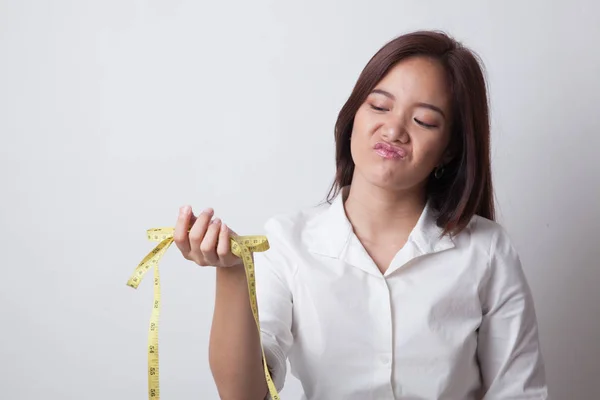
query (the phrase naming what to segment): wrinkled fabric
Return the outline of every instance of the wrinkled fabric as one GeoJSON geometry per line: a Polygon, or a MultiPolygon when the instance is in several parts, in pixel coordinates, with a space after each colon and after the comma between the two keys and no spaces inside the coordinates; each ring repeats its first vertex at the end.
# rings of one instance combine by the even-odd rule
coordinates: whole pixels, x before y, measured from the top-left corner
{"type": "Polygon", "coordinates": [[[465,230],[455,237],[441,236],[431,207],[427,205],[403,248],[396,254],[385,273],[381,273],[354,233],[345,213],[341,191],[333,203],[270,218],[264,227],[271,246],[267,252],[255,254],[258,301],[263,344],[276,387],[280,390],[284,387],[288,359],[292,374],[300,380],[304,391],[302,400],[383,400],[387,399],[440,400],[548,399],[543,362],[538,341],[537,323],[532,297],[517,253],[504,229],[496,223],[476,215],[465,230]]]}

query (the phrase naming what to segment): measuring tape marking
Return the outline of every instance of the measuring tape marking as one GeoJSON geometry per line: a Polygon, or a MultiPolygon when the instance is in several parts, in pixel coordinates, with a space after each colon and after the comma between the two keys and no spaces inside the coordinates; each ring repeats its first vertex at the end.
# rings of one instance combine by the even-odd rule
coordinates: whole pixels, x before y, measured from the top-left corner
{"type": "MultiPolygon", "coordinates": [[[[160,400],[158,341],[158,331],[161,303],[159,265],[160,260],[174,241],[174,227],[147,229],[147,239],[152,241],[160,243],[148,253],[138,265],[127,282],[128,286],[137,289],[143,278],[150,268],[154,267],[153,304],[150,320],[148,336],[148,394],[150,400],[160,400]]],[[[269,243],[265,236],[234,236],[230,237],[231,245],[231,252],[242,259],[246,276],[251,309],[259,335],[259,341],[261,335],[257,301],[256,296],[255,270],[252,252],[263,252],[269,250],[269,243]]],[[[272,400],[281,400],[276,389],[268,368],[262,341],[260,341],[265,378],[272,400]]]]}

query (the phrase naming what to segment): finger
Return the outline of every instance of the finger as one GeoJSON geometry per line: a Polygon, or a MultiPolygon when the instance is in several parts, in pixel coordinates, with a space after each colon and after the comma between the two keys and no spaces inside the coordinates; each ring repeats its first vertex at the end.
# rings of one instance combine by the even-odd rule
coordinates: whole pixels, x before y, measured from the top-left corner
{"type": "Polygon", "coordinates": [[[221,223],[221,228],[219,234],[217,248],[217,255],[221,263],[224,264],[228,261],[227,259],[230,254],[231,249],[230,240],[230,236],[229,229],[225,223],[221,223]]]}
{"type": "Polygon", "coordinates": [[[190,205],[186,205],[181,207],[179,213],[177,221],[175,226],[173,238],[176,245],[185,257],[190,251],[190,245],[188,235],[189,228],[193,222],[192,217],[195,221],[190,205]]]}
{"type": "Polygon", "coordinates": [[[207,208],[200,213],[189,231],[189,245],[191,249],[190,252],[193,255],[199,252],[200,245],[203,240],[207,230],[210,221],[215,211],[211,208],[207,208]]]}
{"type": "Polygon", "coordinates": [[[219,258],[216,251],[218,236],[221,224],[220,218],[216,218],[216,219],[212,221],[208,227],[207,231],[200,245],[200,250],[203,257],[209,264],[215,265],[219,262],[219,258]]]}
{"type": "Polygon", "coordinates": [[[197,219],[193,212],[190,212],[190,222],[188,230],[187,234],[188,233],[189,235],[189,231],[194,224],[197,219]]]}
{"type": "Polygon", "coordinates": [[[237,238],[238,236],[238,234],[230,228],[228,226],[227,228],[229,233],[229,237],[232,238],[237,238]]]}

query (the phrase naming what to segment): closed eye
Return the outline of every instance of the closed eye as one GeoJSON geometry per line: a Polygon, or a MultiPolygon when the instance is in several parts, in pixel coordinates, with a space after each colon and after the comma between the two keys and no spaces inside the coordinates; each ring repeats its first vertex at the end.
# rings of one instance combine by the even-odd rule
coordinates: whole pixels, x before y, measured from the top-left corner
{"type": "Polygon", "coordinates": [[[388,111],[387,109],[375,106],[371,104],[370,103],[370,107],[375,110],[378,111],[388,111]]]}
{"type": "Polygon", "coordinates": [[[438,126],[436,125],[428,124],[421,121],[416,118],[414,118],[414,121],[418,124],[426,128],[435,128],[438,126]]]}

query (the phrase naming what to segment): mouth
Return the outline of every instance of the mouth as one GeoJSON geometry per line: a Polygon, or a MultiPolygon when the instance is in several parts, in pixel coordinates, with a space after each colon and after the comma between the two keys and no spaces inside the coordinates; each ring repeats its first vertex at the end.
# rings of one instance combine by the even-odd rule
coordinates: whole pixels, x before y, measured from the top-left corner
{"type": "Polygon", "coordinates": [[[393,146],[389,144],[383,142],[379,142],[374,146],[374,150],[377,154],[386,159],[394,159],[399,160],[404,159],[407,155],[407,151],[400,147],[393,146]]]}

